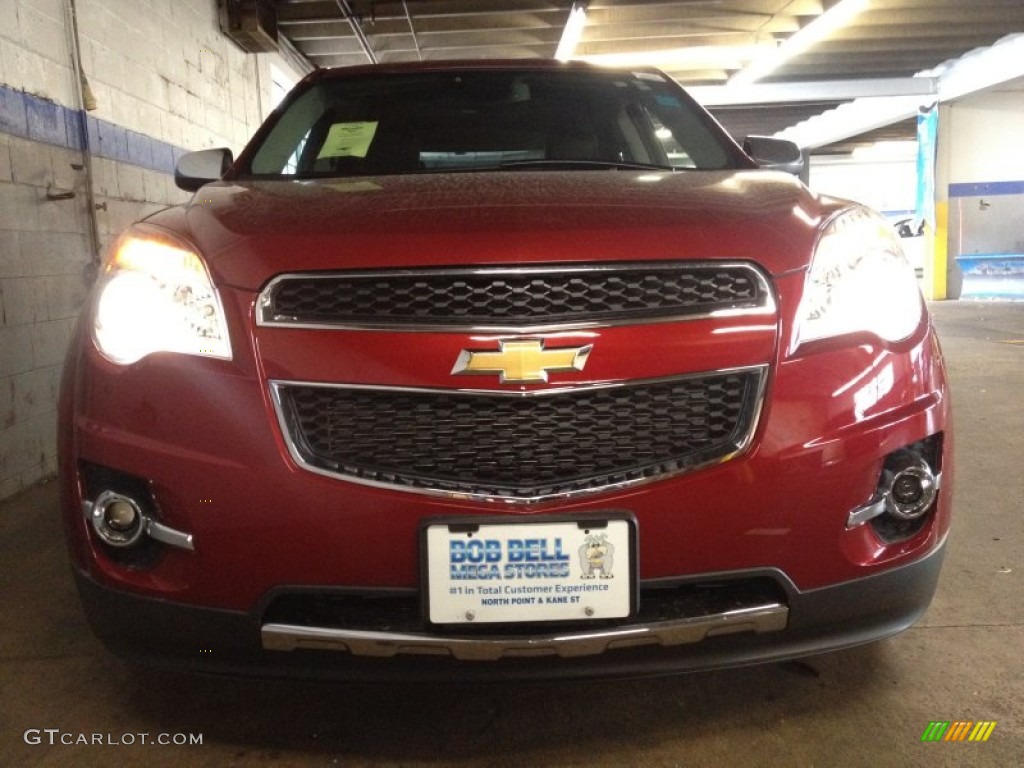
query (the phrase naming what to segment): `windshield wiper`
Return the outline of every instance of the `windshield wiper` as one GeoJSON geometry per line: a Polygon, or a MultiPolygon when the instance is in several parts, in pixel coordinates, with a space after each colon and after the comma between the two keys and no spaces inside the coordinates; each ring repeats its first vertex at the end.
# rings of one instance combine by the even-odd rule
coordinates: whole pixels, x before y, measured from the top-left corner
{"type": "Polygon", "coordinates": [[[529,159],[525,160],[514,160],[503,162],[497,167],[501,169],[553,169],[557,168],[587,170],[643,170],[674,171],[673,167],[664,165],[627,161],[554,159],[529,159]]]}

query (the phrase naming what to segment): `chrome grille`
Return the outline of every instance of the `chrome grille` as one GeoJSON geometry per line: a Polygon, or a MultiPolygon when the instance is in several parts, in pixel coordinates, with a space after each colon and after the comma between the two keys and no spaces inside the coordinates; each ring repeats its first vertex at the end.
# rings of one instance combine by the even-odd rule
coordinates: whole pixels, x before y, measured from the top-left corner
{"type": "Polygon", "coordinates": [[[648,382],[522,393],[480,391],[385,389],[274,382],[275,402],[295,460],[308,469],[365,483],[439,494],[517,500],[534,500],[601,490],[674,474],[731,456],[745,445],[756,421],[765,370],[761,368],[648,382]]]}
{"type": "Polygon", "coordinates": [[[264,325],[302,325],[346,327],[459,328],[637,322],[704,314],[725,309],[746,309],[766,306],[771,301],[766,281],[756,269],[747,264],[658,262],[654,263],[478,269],[460,269],[284,275],[275,279],[261,294],[259,322],[264,325]]]}

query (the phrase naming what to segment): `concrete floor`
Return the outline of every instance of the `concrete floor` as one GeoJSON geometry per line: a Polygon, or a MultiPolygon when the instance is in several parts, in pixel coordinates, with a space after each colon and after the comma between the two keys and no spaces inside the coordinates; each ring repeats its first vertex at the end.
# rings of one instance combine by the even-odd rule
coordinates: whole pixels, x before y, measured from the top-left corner
{"type": "Polygon", "coordinates": [[[60,538],[55,487],[44,484],[0,505],[0,766],[56,765],[325,766],[795,766],[1017,766],[1024,761],[1024,425],[1024,304],[945,303],[933,307],[952,375],[958,435],[957,516],[937,598],[918,626],[884,643],[801,662],[653,680],[490,687],[397,688],[210,679],[133,669],[107,654],[90,635],[77,602],[60,538]],[[59,729],[64,739],[97,733],[128,741],[121,734],[202,734],[202,746],[69,746],[25,743],[26,729],[59,729]],[[922,732],[931,720],[993,720],[998,723],[987,743],[921,743],[922,732]]]}

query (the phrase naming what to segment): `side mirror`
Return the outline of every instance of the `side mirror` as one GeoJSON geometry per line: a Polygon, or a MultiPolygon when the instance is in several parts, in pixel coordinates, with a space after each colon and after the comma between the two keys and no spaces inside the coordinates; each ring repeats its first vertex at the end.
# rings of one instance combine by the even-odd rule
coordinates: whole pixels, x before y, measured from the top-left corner
{"type": "Polygon", "coordinates": [[[179,158],[175,170],[175,184],[181,189],[188,191],[196,191],[205,184],[220,179],[233,163],[233,155],[230,149],[224,148],[217,148],[186,153],[179,158]]]}
{"type": "Polygon", "coordinates": [[[895,222],[893,226],[899,238],[903,239],[920,237],[924,235],[925,223],[924,219],[917,221],[913,218],[905,218],[895,222]]]}
{"type": "Polygon", "coordinates": [[[761,136],[748,136],[743,143],[743,149],[760,167],[773,170],[778,170],[800,176],[804,169],[805,164],[803,154],[799,146],[791,141],[761,136]]]}

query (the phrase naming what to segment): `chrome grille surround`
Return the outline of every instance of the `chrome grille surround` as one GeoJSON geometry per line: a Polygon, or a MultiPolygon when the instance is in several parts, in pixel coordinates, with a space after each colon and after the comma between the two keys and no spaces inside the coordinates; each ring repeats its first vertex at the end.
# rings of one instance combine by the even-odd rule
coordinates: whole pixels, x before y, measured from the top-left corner
{"type": "Polygon", "coordinates": [[[762,407],[768,369],[767,365],[669,378],[527,391],[427,389],[282,381],[271,381],[271,390],[279,422],[293,461],[308,471],[370,486],[452,498],[528,503],[619,489],[659,480],[732,459],[747,448],[755,432],[762,407]],[[700,393],[702,385],[735,389],[731,402],[714,405],[730,412],[717,427],[704,431],[709,399],[700,393]],[[509,450],[479,443],[482,435],[501,438],[495,413],[521,420],[524,432],[517,435],[514,424],[506,434],[509,450]],[[632,424],[623,425],[624,412],[617,407],[635,404],[639,399],[658,400],[649,409],[631,414],[632,424]],[[583,428],[551,410],[578,413],[582,404],[588,412],[583,428]],[[666,447],[657,454],[644,457],[640,436],[666,447]],[[324,399],[331,406],[319,410],[316,403],[296,406],[296,396],[324,399]],[[499,479],[467,473],[489,462],[499,479]],[[617,421],[603,429],[594,414],[613,414],[617,421]],[[443,425],[430,405],[449,409],[443,425]],[[365,462],[375,451],[383,464],[368,467],[365,462]],[[390,401],[386,410],[372,408],[372,401],[390,401]],[[519,483],[508,481],[519,473],[533,479],[519,483]],[[578,472],[587,462],[598,467],[594,472],[578,472]],[[358,423],[359,434],[340,429],[358,423]],[[612,467],[606,462],[624,456],[626,460],[612,467]],[[431,471],[451,458],[447,470],[431,471]],[[562,468],[577,471],[552,478],[562,468]],[[539,480],[538,467],[550,474],[539,480]],[[396,426],[395,413],[406,419],[396,426]]]}
{"type": "Polygon", "coordinates": [[[493,331],[526,333],[693,319],[724,312],[735,313],[775,311],[774,298],[766,277],[752,264],[734,261],[649,261],[624,263],[538,265],[507,267],[368,270],[361,271],[292,273],[277,276],[260,292],[255,309],[258,326],[366,330],[441,331],[493,331]]]}

